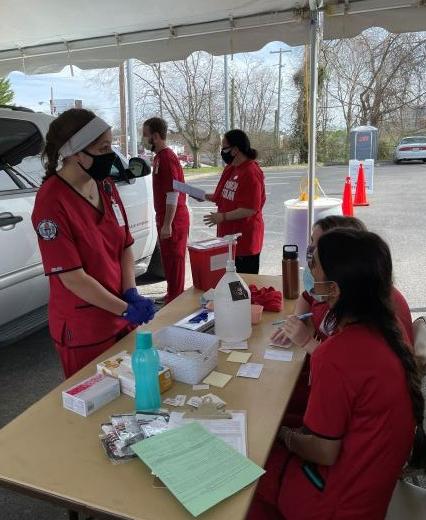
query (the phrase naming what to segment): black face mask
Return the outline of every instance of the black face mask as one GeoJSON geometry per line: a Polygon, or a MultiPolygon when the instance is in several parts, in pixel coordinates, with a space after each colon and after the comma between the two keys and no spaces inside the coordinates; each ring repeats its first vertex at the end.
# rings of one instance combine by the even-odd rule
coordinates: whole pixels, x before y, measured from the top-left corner
{"type": "Polygon", "coordinates": [[[232,156],[230,149],[226,148],[221,150],[221,156],[223,160],[226,164],[230,164],[234,160],[234,156],[232,156]],[[225,150],[229,150],[230,151],[225,151],[225,150]]]}
{"type": "Polygon", "coordinates": [[[91,157],[92,157],[93,161],[92,165],[87,169],[80,163],[79,164],[84,171],[92,178],[97,181],[102,181],[110,175],[113,164],[117,156],[114,152],[111,152],[99,155],[94,155],[84,150],[82,152],[91,157]]]}

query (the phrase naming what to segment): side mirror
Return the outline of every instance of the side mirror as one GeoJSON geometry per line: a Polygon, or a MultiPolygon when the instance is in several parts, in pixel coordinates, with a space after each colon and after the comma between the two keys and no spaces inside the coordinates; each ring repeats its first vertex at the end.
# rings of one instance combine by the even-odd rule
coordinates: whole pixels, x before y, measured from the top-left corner
{"type": "Polygon", "coordinates": [[[148,162],[144,159],[138,157],[134,157],[129,160],[129,165],[128,170],[130,178],[138,178],[148,176],[151,172],[151,168],[148,162]]]}

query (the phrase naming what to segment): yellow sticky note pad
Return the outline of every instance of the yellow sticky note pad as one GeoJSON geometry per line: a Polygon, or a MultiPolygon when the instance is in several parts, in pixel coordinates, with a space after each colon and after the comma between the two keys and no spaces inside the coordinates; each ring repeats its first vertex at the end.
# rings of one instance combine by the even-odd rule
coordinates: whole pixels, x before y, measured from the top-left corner
{"type": "Polygon", "coordinates": [[[213,371],[204,379],[203,383],[215,386],[221,388],[225,386],[233,376],[215,371],[213,371]]]}
{"type": "Polygon", "coordinates": [[[251,358],[252,354],[252,353],[233,352],[228,356],[227,361],[230,362],[243,363],[247,363],[250,358],[251,358]]]}

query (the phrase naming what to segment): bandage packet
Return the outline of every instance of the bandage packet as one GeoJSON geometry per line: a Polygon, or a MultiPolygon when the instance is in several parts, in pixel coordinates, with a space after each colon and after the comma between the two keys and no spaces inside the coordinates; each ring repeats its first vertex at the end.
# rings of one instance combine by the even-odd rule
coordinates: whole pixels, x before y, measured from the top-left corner
{"type": "Polygon", "coordinates": [[[140,441],[166,431],[170,417],[167,412],[160,411],[156,412],[138,412],[135,414],[117,414],[110,417],[111,422],[102,424],[101,429],[100,440],[106,454],[112,463],[117,463],[126,462],[136,457],[130,447],[130,446],[140,441]]]}

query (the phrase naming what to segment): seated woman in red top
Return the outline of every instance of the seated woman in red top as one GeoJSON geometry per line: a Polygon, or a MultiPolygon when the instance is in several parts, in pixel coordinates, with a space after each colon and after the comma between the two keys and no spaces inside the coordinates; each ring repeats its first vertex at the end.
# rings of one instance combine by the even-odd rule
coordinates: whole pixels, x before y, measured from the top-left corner
{"type": "Polygon", "coordinates": [[[248,136],[241,130],[235,129],[226,133],[222,141],[222,157],[226,165],[214,194],[209,194],[205,197],[218,205],[218,211],[205,216],[204,220],[205,224],[211,227],[217,224],[217,236],[222,237],[226,235],[241,233],[236,250],[236,270],[240,273],[258,274],[259,270],[260,253],[263,245],[264,229],[262,210],[266,200],[265,196],[264,175],[256,160],[257,153],[251,146],[248,136]]]}
{"type": "MultiPolygon", "coordinates": [[[[304,282],[305,290],[296,302],[295,316],[309,312],[313,314],[312,319],[304,323],[294,317],[288,320],[283,328],[277,330],[271,338],[274,342],[285,344],[289,339],[298,346],[303,346],[303,342],[308,341],[308,334],[314,337],[317,342],[310,342],[308,352],[312,351],[318,344],[332,334],[334,330],[327,330],[325,324],[329,307],[320,295],[316,295],[313,291],[313,279],[309,264],[319,239],[325,232],[337,228],[347,228],[366,232],[366,227],[362,221],[354,217],[332,215],[317,221],[313,227],[310,245],[307,250],[307,266],[304,271],[304,282]]],[[[392,291],[392,300],[398,321],[409,347],[412,347],[414,341],[411,314],[404,296],[393,286],[392,291]]]]}
{"type": "Polygon", "coordinates": [[[416,468],[426,468],[426,440],[423,428],[424,403],[417,366],[403,339],[392,304],[392,263],[389,248],[380,237],[372,233],[338,229],[324,234],[319,241],[311,263],[315,289],[326,298],[330,307],[327,323],[335,327],[336,333],[324,341],[314,352],[311,359],[312,387],[302,430],[295,431],[285,427],[280,431],[280,441],[266,465],[267,472],[259,483],[256,499],[247,518],[259,520],[283,517],[287,520],[383,520],[395,485],[414,445],[410,462],[416,468]]]}
{"type": "Polygon", "coordinates": [[[132,247],[133,239],[130,233],[126,213],[115,185],[108,177],[116,157],[111,148],[112,138],[110,126],[92,112],[84,109],[72,109],[63,113],[51,123],[47,134],[44,154],[46,173],[43,184],[37,194],[31,221],[37,234],[45,273],[50,282],[49,321],[50,332],[61,359],[65,375],[69,377],[102,353],[137,326],[152,319],[154,315],[154,307],[152,301],[139,296],[136,288],[132,247]]]}
{"type": "MultiPolygon", "coordinates": [[[[366,226],[362,221],[354,217],[331,215],[317,221],[313,227],[310,245],[307,250],[307,266],[304,271],[304,280],[305,290],[296,302],[295,315],[312,312],[312,318],[303,322],[295,318],[290,318],[283,328],[277,329],[271,339],[278,344],[294,343],[300,346],[304,345],[309,355],[315,348],[332,334],[334,330],[327,330],[326,321],[329,310],[328,303],[313,293],[313,278],[309,265],[319,240],[325,232],[338,228],[345,228],[360,231],[367,231],[366,226]]],[[[289,404],[283,422],[286,426],[299,427],[302,423],[303,415],[306,409],[309,394],[310,380],[309,356],[308,355],[289,404]]],[[[414,342],[411,316],[408,305],[404,297],[394,286],[392,292],[392,300],[400,328],[410,349],[414,342]]]]}

